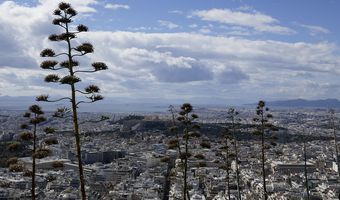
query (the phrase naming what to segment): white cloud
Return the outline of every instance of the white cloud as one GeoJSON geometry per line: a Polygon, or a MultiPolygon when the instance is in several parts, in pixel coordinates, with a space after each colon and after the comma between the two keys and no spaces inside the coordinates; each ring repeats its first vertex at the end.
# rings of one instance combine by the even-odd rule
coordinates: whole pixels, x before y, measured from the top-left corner
{"type": "Polygon", "coordinates": [[[240,7],[236,10],[245,11],[250,11],[255,12],[255,10],[252,6],[246,5],[240,7]]]}
{"type": "Polygon", "coordinates": [[[325,28],[320,26],[310,25],[303,24],[297,23],[297,25],[302,27],[308,30],[310,34],[310,35],[314,36],[320,34],[329,34],[330,32],[329,30],[325,28]]]}
{"type": "Polygon", "coordinates": [[[107,4],[106,3],[105,8],[114,10],[121,9],[130,9],[130,6],[129,5],[121,4],[114,4],[108,3],[110,4],[107,4]]]}
{"type": "Polygon", "coordinates": [[[179,25],[176,24],[172,22],[164,20],[158,20],[158,22],[160,25],[161,26],[169,28],[167,29],[172,29],[179,28],[179,25]]]}
{"type": "Polygon", "coordinates": [[[158,31],[162,28],[156,27],[150,27],[142,26],[140,27],[128,27],[128,30],[135,31],[144,31],[142,32],[147,31],[158,31]]]}
{"type": "Polygon", "coordinates": [[[197,28],[199,26],[196,24],[191,24],[190,23],[189,28],[197,28]]]}
{"type": "Polygon", "coordinates": [[[179,10],[172,10],[168,12],[171,14],[179,14],[180,15],[184,13],[183,11],[179,10]]]}
{"type": "MultiPolygon", "coordinates": [[[[90,13],[97,12],[97,10],[90,5],[93,5],[98,4],[98,0],[63,0],[63,2],[65,2],[69,3],[80,13],[90,13]]],[[[50,0],[39,0],[39,4],[40,3],[37,7],[39,7],[41,6],[46,8],[53,9],[58,5],[60,1],[50,0]]]]}
{"type": "MultiPolygon", "coordinates": [[[[133,98],[149,96],[161,98],[178,99],[203,98],[227,98],[231,96],[241,99],[245,98],[290,97],[297,95],[307,97],[332,95],[332,86],[340,85],[340,81],[336,78],[340,72],[340,59],[336,52],[337,46],[331,43],[282,42],[271,40],[259,40],[220,36],[204,35],[196,33],[157,33],[93,31],[79,35],[79,41],[91,41],[95,48],[95,53],[90,55],[87,59],[81,61],[81,66],[88,66],[89,62],[96,61],[102,61],[108,63],[109,71],[91,74],[83,78],[85,84],[94,82],[101,87],[105,96],[123,96],[133,98]],[[302,73],[312,74],[309,76],[293,76],[302,73]],[[316,87],[319,92],[312,92],[316,87]]],[[[51,47],[59,49],[63,47],[47,41],[47,35],[57,31],[51,23],[51,13],[53,9],[48,2],[34,7],[24,7],[11,2],[0,3],[0,23],[3,27],[0,31],[0,94],[11,95],[36,95],[42,93],[53,93],[56,87],[42,82],[44,71],[39,69],[38,65],[40,61],[39,52],[44,48],[51,47]],[[14,88],[6,91],[2,88],[14,88]]],[[[230,28],[233,32],[244,28],[253,28],[245,25],[238,25],[243,28],[230,28]]],[[[63,93],[63,88],[58,87],[57,93],[63,93]]],[[[264,24],[273,24],[270,20],[264,20],[264,24]]],[[[81,4],[90,8],[83,10],[91,10],[90,5],[81,4]]],[[[78,0],[79,6],[82,1],[78,0]]]]}
{"type": "MultiPolygon", "coordinates": [[[[106,59],[116,63],[115,66],[126,65],[135,69],[134,66],[139,67],[146,62],[152,62],[157,65],[163,62],[169,67],[174,66],[190,66],[182,63],[189,63],[195,61],[207,64],[212,72],[216,72],[217,63],[223,63],[224,68],[227,68],[229,64],[236,66],[248,73],[258,73],[258,70],[263,69],[277,71],[284,70],[340,73],[336,66],[339,60],[334,54],[335,48],[334,44],[324,43],[311,44],[307,43],[291,43],[272,41],[255,41],[238,38],[219,37],[188,33],[176,33],[172,34],[168,33],[143,33],[121,32],[93,32],[87,35],[86,39],[91,39],[95,41],[99,44],[105,44],[111,48],[96,48],[99,49],[105,49],[105,51],[97,53],[107,58],[106,59]]],[[[146,70],[148,65],[146,64],[146,70]]]]}
{"type": "MultiPolygon", "coordinates": [[[[6,1],[0,4],[0,23],[3,26],[0,32],[0,41],[2,45],[0,49],[0,65],[10,66],[24,68],[31,68],[37,65],[35,58],[43,47],[46,41],[46,36],[57,31],[57,28],[51,24],[53,10],[57,7],[58,2],[53,0],[40,0],[40,3],[35,7],[29,7],[18,4],[12,1],[6,1]]],[[[89,6],[92,4],[97,4],[96,0],[72,0],[72,6],[81,14],[95,12],[96,10],[89,6]]],[[[71,2],[70,0],[64,2],[71,2]]]]}
{"type": "Polygon", "coordinates": [[[211,33],[211,30],[207,28],[202,28],[198,30],[199,32],[203,34],[207,34],[211,33]]]}
{"type": "Polygon", "coordinates": [[[279,34],[291,34],[295,33],[295,31],[287,27],[277,25],[278,20],[268,15],[263,14],[258,12],[251,12],[233,11],[229,9],[212,9],[208,10],[198,10],[193,12],[191,17],[196,16],[206,21],[210,21],[217,22],[225,24],[240,26],[250,27],[260,32],[267,32],[279,34]]]}

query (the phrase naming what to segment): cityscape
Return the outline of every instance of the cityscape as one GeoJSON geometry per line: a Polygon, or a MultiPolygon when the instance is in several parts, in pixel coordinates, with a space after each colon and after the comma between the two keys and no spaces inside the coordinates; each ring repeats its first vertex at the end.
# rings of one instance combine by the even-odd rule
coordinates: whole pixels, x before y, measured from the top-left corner
{"type": "MultiPolygon", "coordinates": [[[[83,125],[82,139],[82,154],[86,183],[86,190],[89,199],[182,199],[183,169],[176,148],[171,148],[171,143],[176,137],[171,131],[172,124],[171,113],[166,110],[160,113],[116,114],[109,114],[111,119],[97,123],[95,127],[90,123],[83,125]]],[[[293,109],[277,108],[272,110],[273,117],[272,122],[279,129],[270,134],[276,138],[267,136],[266,143],[266,159],[265,164],[268,199],[307,199],[305,172],[307,176],[310,199],[338,199],[339,189],[339,179],[334,141],[333,128],[330,123],[332,118],[327,109],[293,109]],[[308,160],[305,164],[305,155],[308,160]]],[[[254,135],[256,128],[253,121],[255,109],[247,108],[238,108],[242,121],[238,122],[237,131],[239,182],[240,197],[238,197],[236,174],[235,151],[231,140],[225,144],[223,134],[232,123],[228,118],[228,109],[220,107],[212,108],[197,108],[193,111],[200,117],[196,120],[201,126],[202,136],[191,140],[189,144],[191,156],[188,161],[188,176],[190,199],[228,199],[228,187],[231,199],[263,199],[263,185],[261,177],[261,145],[259,136],[254,135]],[[222,147],[227,144],[230,146],[229,155],[229,168],[222,168],[226,165],[226,151],[222,147]],[[227,178],[227,169],[229,174],[229,188],[227,178]]],[[[59,143],[48,146],[52,153],[47,157],[37,160],[37,166],[36,178],[37,184],[36,191],[38,199],[79,199],[79,182],[78,178],[75,152],[75,144],[72,139],[72,123],[65,119],[57,119],[43,125],[52,125],[59,128],[53,135],[41,136],[40,144],[54,137],[59,143]]],[[[1,193],[3,199],[29,199],[31,178],[25,175],[25,170],[30,170],[32,165],[32,159],[28,156],[17,158],[17,162],[26,169],[19,173],[6,167],[7,159],[1,159],[1,182],[2,186],[1,193]]],[[[8,151],[1,154],[11,156],[17,151],[8,150],[6,146],[14,141],[21,141],[16,133],[20,131],[20,127],[13,125],[23,123],[22,113],[17,111],[1,111],[2,133],[0,138],[2,142],[2,148],[8,151]]],[[[101,114],[87,113],[80,115],[80,119],[89,121],[99,118],[101,114]]],[[[28,149],[20,155],[30,154],[28,149]]]]}
{"type": "Polygon", "coordinates": [[[0,200],[198,200],[340,200],[340,161],[338,136],[340,120],[339,82],[338,77],[340,61],[338,34],[339,30],[331,20],[339,16],[335,9],[340,3],[333,0],[326,0],[322,3],[303,0],[298,3],[291,1],[265,2],[261,0],[196,1],[192,0],[165,2],[155,1],[67,0],[63,1],[47,0],[5,0],[0,2],[0,61],[0,200]]]}

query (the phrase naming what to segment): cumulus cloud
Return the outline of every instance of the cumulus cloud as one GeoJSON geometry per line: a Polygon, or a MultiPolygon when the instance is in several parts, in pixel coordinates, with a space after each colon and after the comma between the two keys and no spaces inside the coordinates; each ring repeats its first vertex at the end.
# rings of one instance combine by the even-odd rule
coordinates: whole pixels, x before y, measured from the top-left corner
{"type": "Polygon", "coordinates": [[[309,25],[298,23],[297,24],[297,25],[306,29],[309,31],[310,35],[314,36],[320,34],[327,34],[331,32],[327,29],[323,27],[314,25],[309,25]]]}
{"type": "Polygon", "coordinates": [[[174,14],[179,14],[180,15],[184,13],[183,11],[179,10],[172,10],[167,13],[174,14]]]}
{"type": "MultiPolygon", "coordinates": [[[[143,83],[155,83],[150,88],[144,89],[150,92],[150,90],[159,91],[159,95],[170,90],[163,84],[161,88],[154,89],[161,83],[171,84],[180,83],[187,83],[178,87],[184,87],[192,90],[192,95],[198,95],[204,90],[209,93],[219,95],[219,90],[228,93],[232,91],[236,93],[244,92],[251,96],[263,95],[268,96],[277,92],[289,90],[293,94],[305,94],[311,90],[304,89],[305,93],[301,92],[303,87],[311,87],[311,85],[298,85],[299,81],[311,79],[311,77],[303,77],[293,81],[297,86],[292,88],[292,74],[301,72],[317,74],[336,74],[340,73],[337,67],[340,62],[336,55],[336,45],[329,43],[295,43],[260,40],[252,40],[239,38],[211,36],[191,33],[147,33],[119,32],[92,32],[86,35],[84,39],[91,39],[97,44],[106,44],[106,48],[102,47],[96,49],[104,49],[97,52],[96,57],[106,61],[112,66],[110,70],[115,70],[115,74],[122,78],[127,76],[130,80],[137,80],[143,83]],[[196,83],[194,88],[191,83],[196,83]]],[[[124,86],[130,85],[124,80],[124,86]]],[[[289,95],[288,91],[281,94],[289,95]]],[[[177,88],[177,84],[172,87],[177,88]]]]}
{"type": "MultiPolygon", "coordinates": [[[[48,0],[40,0],[39,4],[34,7],[29,7],[22,5],[20,5],[12,1],[6,1],[0,4],[0,23],[2,26],[0,33],[0,40],[1,44],[0,51],[0,65],[23,68],[32,68],[38,65],[36,58],[39,54],[39,52],[45,44],[47,35],[57,31],[56,27],[51,25],[52,12],[58,4],[58,1],[48,0]]],[[[97,2],[94,0],[73,0],[72,5],[81,13],[90,13],[96,10],[89,6],[97,2]]],[[[64,2],[70,2],[69,0],[64,2]]]]}
{"type": "MultiPolygon", "coordinates": [[[[338,79],[329,77],[340,73],[338,67],[340,63],[339,57],[336,53],[337,45],[330,43],[283,42],[272,40],[257,40],[222,36],[204,35],[197,33],[158,33],[93,31],[79,35],[79,41],[92,41],[96,52],[85,59],[81,60],[81,66],[87,66],[94,61],[102,61],[108,64],[109,70],[105,72],[90,74],[82,79],[87,83],[95,83],[102,87],[102,91],[108,96],[122,96],[136,98],[143,96],[159,97],[173,99],[188,99],[196,97],[203,98],[209,97],[224,98],[230,96],[242,98],[279,97],[290,97],[294,95],[303,95],[307,97],[314,95],[327,95],[332,85],[340,85],[338,79]],[[310,83],[318,83],[318,93],[309,92],[317,87],[310,83]],[[306,73],[311,76],[297,76],[306,73]]],[[[46,47],[63,48],[45,40],[49,34],[57,31],[51,23],[51,13],[54,7],[49,4],[54,1],[43,1],[35,7],[24,7],[11,2],[0,3],[0,21],[4,28],[0,30],[1,41],[0,52],[0,93],[15,95],[19,94],[32,95],[55,92],[61,94],[64,88],[56,87],[43,83],[44,71],[39,69],[38,65],[40,61],[39,52],[46,47]],[[2,88],[14,88],[11,91],[2,88]],[[14,37],[16,32],[21,37],[14,37]]],[[[78,5],[82,7],[84,12],[93,12],[91,5],[96,1],[84,1],[78,0],[78,5]]],[[[256,19],[259,26],[267,26],[278,23],[274,18],[256,19]]],[[[255,26],[241,24],[237,24],[242,27],[255,28],[255,26]]]]}
{"type": "Polygon", "coordinates": [[[201,63],[199,62],[192,62],[190,68],[184,68],[166,67],[160,66],[154,69],[153,72],[158,81],[165,82],[172,82],[177,83],[186,82],[199,81],[212,80],[213,76],[213,75],[212,71],[201,63]]]}
{"type": "Polygon", "coordinates": [[[223,84],[225,84],[236,85],[242,81],[250,79],[249,78],[249,76],[245,73],[238,69],[231,68],[231,69],[226,70],[218,74],[217,75],[217,79],[223,84]]]}
{"type": "Polygon", "coordinates": [[[160,26],[167,27],[169,29],[174,29],[179,27],[180,26],[172,22],[164,20],[158,20],[158,24],[159,22],[160,26]]]}
{"type": "MultiPolygon", "coordinates": [[[[122,32],[92,32],[86,36],[96,41],[100,44],[106,41],[109,46],[101,55],[110,56],[114,56],[111,60],[119,64],[138,65],[144,62],[152,62],[157,64],[163,61],[169,66],[180,66],[188,68],[189,62],[196,61],[208,61],[233,63],[249,72],[252,71],[256,72],[260,68],[278,70],[284,69],[296,71],[304,71],[339,72],[336,65],[339,61],[334,54],[335,49],[335,45],[328,43],[319,43],[315,44],[305,43],[292,43],[273,41],[260,41],[237,38],[219,37],[188,33],[144,33],[122,32]]],[[[212,71],[215,66],[208,66],[212,71]]]]}
{"type": "Polygon", "coordinates": [[[205,21],[209,21],[232,25],[249,27],[254,29],[260,32],[267,32],[279,34],[293,34],[295,31],[287,27],[282,26],[278,25],[277,26],[278,20],[268,15],[263,14],[259,12],[234,11],[229,9],[211,9],[209,10],[198,10],[193,12],[192,15],[200,18],[205,21]]]}
{"type": "Polygon", "coordinates": [[[130,6],[129,5],[121,4],[113,4],[109,3],[105,5],[105,8],[115,10],[122,9],[126,9],[126,10],[130,9],[130,6]]]}

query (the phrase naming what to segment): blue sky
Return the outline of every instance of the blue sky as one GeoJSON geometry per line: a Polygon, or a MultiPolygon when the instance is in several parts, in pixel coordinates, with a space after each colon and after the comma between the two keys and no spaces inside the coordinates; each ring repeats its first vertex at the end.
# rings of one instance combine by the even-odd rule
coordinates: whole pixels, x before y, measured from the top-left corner
{"type": "Polygon", "coordinates": [[[250,37],[256,39],[279,39],[285,41],[309,41],[314,42],[327,40],[338,42],[339,26],[336,26],[336,19],[339,19],[338,9],[340,5],[340,2],[335,0],[301,0],[297,1],[289,0],[277,0],[273,1],[257,0],[229,0],[225,1],[217,0],[188,0],[182,1],[178,0],[170,1],[151,0],[147,1],[143,0],[139,1],[99,1],[102,3],[95,6],[100,12],[99,16],[94,16],[92,26],[97,30],[106,30],[110,31],[121,30],[131,31],[133,28],[144,27],[157,27],[160,29],[152,30],[143,30],[147,32],[190,32],[204,26],[214,25],[213,33],[218,34],[226,33],[224,29],[218,28],[221,24],[215,21],[203,21],[196,17],[189,17],[191,13],[197,10],[222,9],[228,9],[248,13],[252,11],[256,11],[272,17],[278,20],[280,25],[290,28],[298,32],[290,36],[273,34],[260,34],[250,37]],[[301,24],[313,26],[319,26],[329,30],[331,34],[323,35],[319,35],[316,37],[306,37],[310,30],[306,27],[301,26],[301,24]],[[160,28],[159,20],[169,21],[180,26],[169,30],[160,28]],[[116,4],[129,6],[129,9],[120,8],[114,11],[111,9],[101,9],[103,4],[116,4]],[[200,27],[194,28],[189,27],[195,23],[200,27]]]}
{"type": "MultiPolygon", "coordinates": [[[[232,104],[254,102],[260,99],[271,100],[299,98],[313,99],[324,98],[340,98],[340,78],[339,23],[340,15],[338,11],[340,2],[336,0],[277,0],[273,1],[263,0],[178,0],[167,1],[153,0],[130,0],[126,1],[100,0],[69,0],[79,12],[75,23],[84,23],[90,28],[91,32],[79,36],[80,41],[91,41],[96,49],[95,53],[82,61],[84,68],[94,61],[105,61],[111,68],[106,72],[84,77],[84,82],[89,83],[95,82],[102,87],[103,95],[113,99],[128,101],[177,101],[189,101],[200,103],[221,103],[232,104]]],[[[51,13],[58,2],[53,0],[0,1],[0,22],[4,28],[0,29],[0,94],[12,96],[35,96],[41,93],[53,93],[63,96],[68,89],[43,83],[45,72],[39,69],[39,52],[44,48],[53,47],[62,52],[62,46],[53,44],[46,39],[48,35],[58,31],[51,23],[52,18],[51,13]]]]}

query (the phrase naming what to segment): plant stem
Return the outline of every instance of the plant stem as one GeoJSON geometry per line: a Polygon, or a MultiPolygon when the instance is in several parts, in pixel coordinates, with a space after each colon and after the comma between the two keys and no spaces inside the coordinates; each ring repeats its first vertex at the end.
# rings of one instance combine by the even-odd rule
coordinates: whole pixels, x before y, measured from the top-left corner
{"type": "MultiPolygon", "coordinates": [[[[71,99],[73,116],[74,130],[75,137],[76,141],[76,150],[78,162],[79,174],[80,183],[82,200],[86,200],[85,181],[83,172],[83,168],[81,156],[81,155],[80,134],[78,121],[77,108],[76,95],[76,91],[74,83],[72,84],[71,85],[71,99]]],[[[69,72],[72,77],[74,74],[72,66],[72,52],[71,43],[69,38],[67,38],[68,50],[69,72]]],[[[66,33],[69,34],[68,25],[66,22],[66,33]]]]}
{"type": "Polygon", "coordinates": [[[236,136],[235,119],[233,115],[232,117],[233,134],[234,142],[234,148],[236,160],[236,172],[237,186],[238,196],[238,200],[241,200],[240,188],[239,173],[239,168],[238,161],[239,163],[238,153],[237,140],[236,136]]]}
{"type": "Polygon", "coordinates": [[[266,187],[266,183],[265,176],[266,178],[265,171],[265,161],[264,144],[264,115],[262,111],[261,116],[261,135],[262,151],[262,165],[263,181],[263,186],[264,196],[265,200],[269,199],[268,198],[266,187]]]}
{"type": "MultiPolygon", "coordinates": [[[[36,133],[37,125],[35,122],[33,129],[33,144],[32,161],[32,188],[31,190],[32,200],[35,200],[36,199],[35,192],[35,182],[36,166],[36,160],[35,156],[36,150],[36,133]]],[[[35,114],[35,119],[37,116],[37,114],[35,114]]]]}

